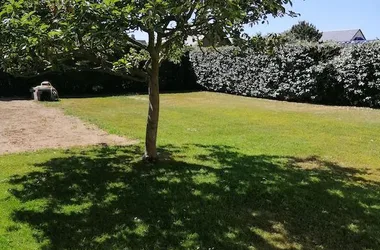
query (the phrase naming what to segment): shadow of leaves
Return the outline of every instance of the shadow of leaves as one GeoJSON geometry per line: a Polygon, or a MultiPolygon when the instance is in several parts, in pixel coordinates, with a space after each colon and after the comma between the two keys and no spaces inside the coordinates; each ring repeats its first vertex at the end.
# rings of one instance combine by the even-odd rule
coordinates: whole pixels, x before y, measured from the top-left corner
{"type": "Polygon", "coordinates": [[[362,178],[366,171],[341,166],[321,160],[314,156],[303,159],[283,156],[263,155],[246,155],[231,147],[207,145],[188,145],[180,149],[168,144],[161,152],[164,160],[152,167],[144,165],[140,160],[142,153],[139,147],[101,147],[80,152],[67,150],[67,156],[50,160],[36,166],[36,170],[23,176],[14,176],[10,182],[14,187],[12,194],[24,202],[24,206],[13,213],[14,221],[26,223],[36,230],[36,239],[41,242],[46,241],[45,249],[380,249],[380,188],[379,183],[362,178]],[[189,148],[200,152],[190,161],[184,156],[189,148]]]}

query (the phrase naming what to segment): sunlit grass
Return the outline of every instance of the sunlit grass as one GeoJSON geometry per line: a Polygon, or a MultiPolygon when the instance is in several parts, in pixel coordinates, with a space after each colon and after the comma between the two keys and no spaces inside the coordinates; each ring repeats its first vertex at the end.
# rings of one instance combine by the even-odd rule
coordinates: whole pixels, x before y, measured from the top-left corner
{"type": "MultiPolygon", "coordinates": [[[[108,147],[104,146],[66,150],[47,150],[34,153],[0,156],[0,249],[272,249],[380,249],[380,188],[379,184],[380,134],[380,111],[374,110],[277,102],[212,93],[163,94],[159,132],[161,162],[155,166],[145,165],[140,161],[144,143],[127,147],[108,147]]],[[[68,114],[77,116],[110,132],[144,140],[147,105],[146,95],[87,99],[69,99],[53,105],[63,108],[68,114]]]]}
{"type": "MultiPolygon", "coordinates": [[[[306,156],[317,155],[327,160],[334,161],[346,166],[376,168],[380,168],[380,111],[376,110],[356,108],[322,106],[272,101],[214,93],[200,92],[187,94],[171,94],[163,95],[161,101],[161,118],[159,128],[159,137],[158,144],[163,145],[172,144],[178,146],[191,143],[199,144],[235,146],[244,153],[257,154],[269,154],[289,156],[306,156]]],[[[148,101],[146,96],[127,96],[122,97],[64,100],[58,105],[65,109],[68,114],[79,116],[83,119],[96,124],[107,131],[133,138],[143,139],[145,135],[145,129],[148,101]]]]}

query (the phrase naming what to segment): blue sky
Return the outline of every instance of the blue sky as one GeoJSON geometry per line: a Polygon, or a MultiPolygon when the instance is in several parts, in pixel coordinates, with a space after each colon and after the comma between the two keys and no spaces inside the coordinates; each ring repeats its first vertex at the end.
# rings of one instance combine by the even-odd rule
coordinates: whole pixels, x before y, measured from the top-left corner
{"type": "Polygon", "coordinates": [[[261,25],[245,30],[250,34],[253,34],[259,32],[265,34],[269,32],[281,32],[290,28],[294,24],[301,20],[305,20],[310,22],[317,26],[318,29],[322,31],[327,31],[351,29],[356,29],[361,28],[367,39],[374,39],[378,37],[380,38],[380,0],[298,0],[293,0],[293,5],[292,10],[302,15],[296,18],[291,18],[287,17],[283,18],[270,19],[269,24],[261,25]]]}
{"type": "MultiPolygon", "coordinates": [[[[288,29],[294,24],[301,20],[304,20],[313,23],[320,31],[327,31],[353,29],[361,29],[368,40],[373,39],[380,38],[380,0],[293,0],[293,6],[291,9],[296,12],[301,14],[301,16],[296,18],[285,17],[283,18],[269,19],[269,24],[258,25],[251,28],[247,26],[246,32],[252,35],[259,32],[263,34],[274,32],[282,32],[288,29]]],[[[144,39],[147,37],[143,34],[137,32],[136,37],[139,39],[144,39]]]]}

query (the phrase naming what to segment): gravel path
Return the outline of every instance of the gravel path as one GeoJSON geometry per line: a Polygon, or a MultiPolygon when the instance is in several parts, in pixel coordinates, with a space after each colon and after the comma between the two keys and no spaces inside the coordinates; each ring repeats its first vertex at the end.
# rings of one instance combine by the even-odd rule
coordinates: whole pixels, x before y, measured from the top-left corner
{"type": "Polygon", "coordinates": [[[137,142],[126,138],[109,134],[93,125],[85,124],[78,118],[65,115],[60,109],[46,107],[36,102],[32,101],[19,100],[5,101],[0,100],[0,154],[31,151],[48,148],[68,148],[74,146],[82,146],[102,144],[113,145],[130,145],[137,142]]]}

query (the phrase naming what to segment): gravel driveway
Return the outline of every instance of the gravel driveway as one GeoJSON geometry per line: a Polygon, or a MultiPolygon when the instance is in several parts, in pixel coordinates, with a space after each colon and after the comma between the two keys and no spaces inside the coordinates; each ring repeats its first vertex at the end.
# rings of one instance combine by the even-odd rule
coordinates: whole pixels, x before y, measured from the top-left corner
{"type": "Polygon", "coordinates": [[[48,148],[68,148],[74,146],[83,146],[100,144],[115,145],[129,145],[137,142],[126,138],[109,134],[93,125],[83,123],[80,119],[65,115],[61,109],[46,107],[39,103],[33,101],[19,100],[0,100],[0,154],[30,151],[48,148]]]}

